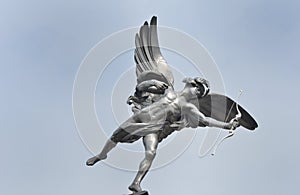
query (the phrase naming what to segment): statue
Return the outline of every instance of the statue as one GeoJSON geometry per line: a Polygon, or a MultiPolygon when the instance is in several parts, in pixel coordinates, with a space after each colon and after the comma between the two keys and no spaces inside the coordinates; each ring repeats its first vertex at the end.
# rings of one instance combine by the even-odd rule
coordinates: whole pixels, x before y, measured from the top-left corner
{"type": "Polygon", "coordinates": [[[135,194],[149,194],[141,189],[141,182],[149,170],[156,155],[156,151],[159,143],[169,135],[175,131],[181,130],[187,127],[195,128],[208,126],[222,128],[230,131],[229,138],[237,127],[242,126],[250,130],[254,130],[258,126],[256,122],[247,111],[227,96],[216,94],[209,94],[210,86],[208,81],[202,78],[186,78],[182,81],[186,84],[183,90],[176,92],[173,87],[174,81],[173,75],[171,70],[161,53],[158,42],[157,29],[157,17],[153,16],[149,25],[147,20],[135,37],[135,45],[134,58],[136,65],[137,84],[135,93],[127,99],[127,103],[132,106],[133,115],[116,129],[99,154],[87,160],[86,164],[91,167],[96,163],[107,158],[107,154],[119,143],[132,143],[140,139],[144,140],[145,156],[141,163],[137,174],[129,188],[135,194]],[[212,104],[219,113],[212,113],[212,104]]]}

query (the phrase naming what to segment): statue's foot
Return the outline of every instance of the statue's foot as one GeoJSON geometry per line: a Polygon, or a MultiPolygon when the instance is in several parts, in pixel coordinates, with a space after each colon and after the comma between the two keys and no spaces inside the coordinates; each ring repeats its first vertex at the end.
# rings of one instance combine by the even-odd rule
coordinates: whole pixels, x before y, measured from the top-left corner
{"type": "Polygon", "coordinates": [[[135,183],[133,183],[127,188],[133,192],[141,192],[142,190],[142,189],[139,184],[135,183]]]}
{"type": "Polygon", "coordinates": [[[146,191],[142,191],[138,192],[134,192],[131,194],[128,195],[148,195],[150,194],[146,191]]]}
{"type": "Polygon", "coordinates": [[[99,161],[103,160],[107,158],[107,156],[103,156],[101,157],[97,155],[87,160],[86,165],[88,166],[92,166],[99,161]]]}

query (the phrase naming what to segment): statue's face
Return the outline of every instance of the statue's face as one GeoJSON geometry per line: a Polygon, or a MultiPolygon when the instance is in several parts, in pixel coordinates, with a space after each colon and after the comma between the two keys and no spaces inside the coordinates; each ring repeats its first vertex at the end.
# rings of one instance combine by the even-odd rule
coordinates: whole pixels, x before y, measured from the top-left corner
{"type": "Polygon", "coordinates": [[[201,80],[192,79],[194,80],[190,80],[187,84],[188,89],[189,87],[189,92],[190,92],[192,96],[202,97],[206,95],[207,95],[207,94],[209,90],[209,88],[202,82],[199,81],[201,80]]]}
{"type": "Polygon", "coordinates": [[[198,95],[200,91],[198,89],[197,84],[193,81],[189,83],[190,91],[192,95],[198,95]]]}
{"type": "Polygon", "coordinates": [[[192,81],[193,82],[186,83],[186,89],[188,89],[187,93],[188,92],[192,97],[201,97],[202,94],[200,90],[199,89],[198,84],[197,86],[196,82],[192,81]]]}

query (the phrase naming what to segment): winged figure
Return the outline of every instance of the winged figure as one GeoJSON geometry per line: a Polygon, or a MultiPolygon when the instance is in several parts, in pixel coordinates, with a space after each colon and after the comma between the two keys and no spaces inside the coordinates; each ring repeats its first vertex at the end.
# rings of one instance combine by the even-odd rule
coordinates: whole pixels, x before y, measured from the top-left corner
{"type": "Polygon", "coordinates": [[[157,17],[153,16],[151,20],[150,24],[146,21],[141,27],[135,38],[135,43],[134,58],[136,65],[136,69],[137,83],[135,93],[127,99],[127,103],[132,105],[133,115],[119,126],[113,133],[104,146],[101,152],[87,161],[86,165],[91,166],[98,162],[107,158],[107,154],[119,143],[132,143],[142,138],[145,150],[145,157],[140,164],[139,170],[137,174],[129,188],[133,193],[142,192],[141,182],[149,170],[156,155],[156,151],[159,143],[173,132],[189,127],[193,128],[209,126],[210,127],[216,127],[232,131],[242,125],[245,129],[253,130],[258,127],[257,123],[249,113],[234,101],[228,97],[220,94],[211,94],[209,82],[202,78],[186,78],[182,81],[186,84],[181,91],[175,91],[173,86],[174,80],[172,72],[170,67],[164,58],[159,47],[157,32],[157,17]]]}

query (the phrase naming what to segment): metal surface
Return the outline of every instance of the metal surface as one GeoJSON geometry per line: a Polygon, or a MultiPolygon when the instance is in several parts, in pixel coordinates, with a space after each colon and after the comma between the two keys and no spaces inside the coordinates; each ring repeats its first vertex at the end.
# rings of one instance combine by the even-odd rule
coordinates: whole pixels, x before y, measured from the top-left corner
{"type": "MultiPolygon", "coordinates": [[[[232,131],[240,125],[239,121],[242,117],[237,102],[235,113],[228,112],[229,119],[224,120],[210,115],[209,113],[201,112],[199,102],[207,97],[209,92],[209,82],[202,78],[188,78],[184,79],[185,85],[184,89],[178,92],[174,91],[173,85],[174,81],[173,75],[171,69],[162,55],[158,44],[157,29],[157,17],[152,17],[150,27],[146,21],[135,38],[136,47],[134,57],[136,64],[137,84],[135,93],[129,97],[127,103],[132,106],[133,115],[116,129],[99,154],[89,159],[86,163],[88,166],[92,166],[99,161],[106,159],[109,152],[119,143],[131,143],[143,138],[145,153],[145,158],[141,161],[138,172],[132,183],[129,187],[133,194],[142,193],[141,182],[149,170],[156,155],[156,151],[159,143],[174,131],[189,127],[195,128],[199,126],[205,126],[222,128],[232,131]],[[238,117],[230,117],[235,114],[238,117]]],[[[226,108],[225,111],[228,111],[226,104],[218,102],[217,106],[226,108]]],[[[252,128],[257,128],[256,121],[255,124],[252,128]]],[[[248,124],[246,119],[243,124],[248,124]]],[[[211,100],[209,105],[213,105],[211,100]]]]}

